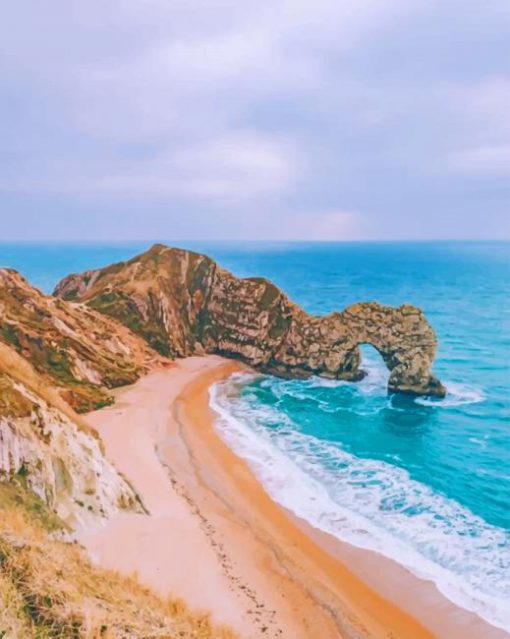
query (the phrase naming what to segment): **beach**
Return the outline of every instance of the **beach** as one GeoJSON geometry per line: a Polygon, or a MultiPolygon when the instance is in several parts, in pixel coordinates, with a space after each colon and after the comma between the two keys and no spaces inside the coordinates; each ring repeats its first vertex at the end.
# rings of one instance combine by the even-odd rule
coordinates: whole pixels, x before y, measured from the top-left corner
{"type": "Polygon", "coordinates": [[[103,438],[106,453],[136,490],[148,514],[120,513],[99,528],[80,531],[78,538],[96,563],[126,574],[136,573],[141,582],[164,594],[181,597],[192,607],[210,612],[214,621],[231,626],[242,638],[275,637],[326,639],[330,638],[423,639],[429,637],[469,639],[502,639],[509,635],[483,622],[480,618],[450,603],[431,582],[422,581],[396,563],[375,553],[355,548],[317,531],[274,503],[243,460],[236,457],[214,430],[214,415],[209,405],[209,386],[244,367],[239,363],[212,356],[178,360],[167,368],[155,370],[131,386],[116,391],[116,405],[88,414],[87,421],[103,438]]]}

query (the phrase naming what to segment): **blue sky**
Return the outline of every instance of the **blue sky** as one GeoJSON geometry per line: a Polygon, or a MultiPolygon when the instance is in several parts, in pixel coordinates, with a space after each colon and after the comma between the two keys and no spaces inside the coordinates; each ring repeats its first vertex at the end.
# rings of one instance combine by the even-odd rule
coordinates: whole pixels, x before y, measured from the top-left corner
{"type": "Polygon", "coordinates": [[[18,0],[5,4],[0,13],[0,240],[294,239],[321,240],[363,239],[510,238],[510,55],[509,50],[510,4],[505,0],[216,0],[51,0],[18,0]]]}

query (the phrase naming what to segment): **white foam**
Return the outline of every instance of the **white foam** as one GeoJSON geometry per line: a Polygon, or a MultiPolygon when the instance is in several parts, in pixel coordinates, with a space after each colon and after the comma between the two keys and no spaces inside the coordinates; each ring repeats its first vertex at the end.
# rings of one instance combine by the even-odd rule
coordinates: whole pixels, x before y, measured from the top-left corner
{"type": "Polygon", "coordinates": [[[415,399],[415,402],[422,405],[439,407],[440,408],[449,408],[467,404],[479,403],[485,400],[485,396],[481,390],[472,386],[467,385],[454,382],[444,382],[447,392],[446,396],[441,399],[424,398],[422,397],[415,399]]]}
{"type": "Polygon", "coordinates": [[[510,612],[507,605],[510,595],[510,536],[504,531],[488,524],[456,502],[436,493],[425,485],[411,479],[405,470],[385,462],[357,458],[332,444],[299,432],[286,415],[266,405],[259,404],[256,408],[238,395],[239,386],[253,378],[243,373],[211,388],[211,405],[219,416],[216,423],[219,433],[238,455],[246,460],[271,496],[279,503],[318,528],[354,545],[376,551],[399,562],[420,577],[434,581],[443,594],[459,605],[478,614],[492,624],[510,631],[510,612]]]}
{"type": "MultiPolygon", "coordinates": [[[[361,367],[367,375],[359,382],[355,382],[357,391],[365,395],[372,396],[378,395],[382,396],[386,395],[389,372],[382,360],[373,350],[362,347],[362,356],[361,367]]],[[[426,406],[431,406],[439,408],[452,408],[463,405],[479,403],[485,400],[485,395],[481,389],[470,385],[447,380],[444,384],[447,390],[446,396],[442,398],[415,397],[415,403],[426,406]]],[[[346,385],[352,385],[352,382],[345,382],[333,380],[327,380],[317,377],[310,380],[310,385],[315,386],[332,387],[346,385]]],[[[389,407],[395,409],[390,403],[389,407]]]]}

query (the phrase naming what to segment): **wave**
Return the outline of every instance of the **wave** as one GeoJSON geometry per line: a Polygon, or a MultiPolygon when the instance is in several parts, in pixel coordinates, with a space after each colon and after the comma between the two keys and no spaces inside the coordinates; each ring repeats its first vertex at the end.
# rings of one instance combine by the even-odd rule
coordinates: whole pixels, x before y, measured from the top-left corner
{"type": "MultiPolygon", "coordinates": [[[[441,592],[456,604],[474,612],[493,625],[510,630],[510,614],[507,603],[510,598],[510,534],[504,530],[490,525],[455,501],[448,498],[410,477],[407,471],[384,461],[358,458],[332,443],[301,432],[286,414],[271,406],[255,401],[249,390],[243,396],[238,390],[254,379],[253,375],[242,373],[212,387],[210,393],[211,405],[218,415],[215,426],[222,437],[240,457],[244,458],[271,496],[279,503],[321,530],[353,545],[378,552],[402,564],[419,577],[434,581],[441,592]]],[[[304,382],[304,392],[307,385],[330,384],[326,380],[304,382]]]]}
{"type": "Polygon", "coordinates": [[[444,384],[447,390],[446,396],[440,399],[426,398],[415,398],[415,403],[426,406],[432,406],[442,408],[448,408],[455,407],[467,404],[479,403],[485,400],[485,394],[479,389],[469,385],[446,381],[444,384]]]}
{"type": "MultiPolygon", "coordinates": [[[[356,383],[333,380],[327,380],[317,377],[308,382],[311,387],[324,387],[355,386],[357,391],[363,395],[374,396],[382,396],[386,395],[389,373],[381,359],[370,350],[362,347],[362,360],[361,367],[366,373],[364,379],[356,383]]],[[[452,381],[443,381],[447,391],[445,398],[415,397],[414,402],[419,405],[440,408],[454,408],[462,405],[480,403],[486,399],[485,395],[481,389],[465,384],[452,381]]],[[[385,407],[395,408],[390,401],[385,403],[385,407]]]]}

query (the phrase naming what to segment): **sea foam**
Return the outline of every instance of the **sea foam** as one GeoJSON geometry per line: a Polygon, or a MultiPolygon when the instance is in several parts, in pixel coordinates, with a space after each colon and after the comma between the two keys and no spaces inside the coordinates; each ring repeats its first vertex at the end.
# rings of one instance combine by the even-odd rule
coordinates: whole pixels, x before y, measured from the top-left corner
{"type": "MultiPolygon", "coordinates": [[[[402,564],[419,577],[433,581],[444,595],[458,605],[476,613],[493,625],[510,630],[510,614],[507,603],[510,599],[510,536],[507,531],[490,525],[455,501],[412,479],[405,469],[383,461],[358,458],[335,444],[301,432],[287,415],[277,408],[240,395],[239,389],[255,378],[246,374],[239,374],[212,387],[210,393],[211,405],[218,415],[216,426],[219,433],[238,455],[246,460],[261,483],[276,501],[317,528],[353,545],[378,552],[402,564]]],[[[372,379],[362,381],[362,392],[375,393],[385,382],[384,373],[372,370],[372,379]]],[[[338,383],[315,379],[303,383],[301,398],[307,401],[306,386],[338,383]]],[[[294,383],[293,393],[299,399],[299,386],[294,383]]]]}
{"type": "Polygon", "coordinates": [[[482,402],[485,398],[484,393],[478,388],[473,387],[466,384],[462,384],[451,381],[445,381],[447,392],[446,396],[435,401],[433,398],[425,398],[419,397],[414,400],[416,403],[427,406],[435,406],[441,408],[447,408],[482,402]]]}

